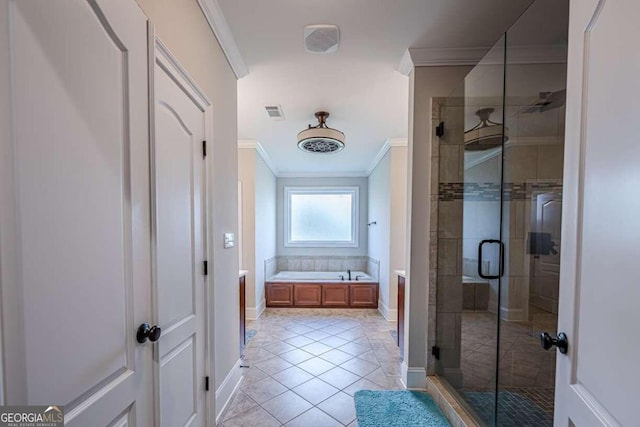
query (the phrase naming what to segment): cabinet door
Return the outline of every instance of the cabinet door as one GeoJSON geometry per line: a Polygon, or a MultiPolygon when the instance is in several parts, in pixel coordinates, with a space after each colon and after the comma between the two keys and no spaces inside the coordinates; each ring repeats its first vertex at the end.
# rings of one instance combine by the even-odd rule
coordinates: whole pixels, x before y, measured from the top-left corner
{"type": "Polygon", "coordinates": [[[322,284],[294,284],[294,306],[299,307],[321,307],[321,296],[322,284]]]}
{"type": "Polygon", "coordinates": [[[266,303],[267,307],[288,307],[293,306],[293,284],[277,283],[270,283],[266,285],[266,303]]]}
{"type": "Polygon", "coordinates": [[[377,308],[378,304],[378,284],[350,284],[350,306],[358,308],[377,308]]]}
{"type": "Polygon", "coordinates": [[[322,288],[322,307],[349,307],[349,285],[341,284],[324,284],[322,288]]]}

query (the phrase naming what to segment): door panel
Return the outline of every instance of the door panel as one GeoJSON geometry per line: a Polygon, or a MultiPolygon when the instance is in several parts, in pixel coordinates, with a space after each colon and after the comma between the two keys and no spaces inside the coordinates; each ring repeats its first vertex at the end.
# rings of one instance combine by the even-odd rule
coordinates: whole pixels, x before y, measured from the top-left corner
{"type": "Polygon", "coordinates": [[[150,320],[149,190],[147,96],[147,19],[132,0],[108,1],[9,2],[12,23],[14,136],[15,202],[19,213],[18,238],[21,277],[24,350],[26,381],[23,395],[7,393],[8,403],[66,405],[66,425],[103,425],[126,417],[129,423],[144,425],[151,423],[151,347],[136,344],[134,335],[138,324],[150,320]]]}
{"type": "Polygon", "coordinates": [[[640,229],[637,214],[640,209],[640,200],[637,196],[640,177],[638,162],[640,155],[635,118],[640,114],[640,106],[637,95],[640,91],[640,58],[636,52],[640,31],[635,18],[640,15],[640,3],[634,0],[572,2],[570,21],[567,120],[567,142],[565,175],[566,189],[563,204],[563,251],[561,263],[561,282],[559,330],[568,333],[569,353],[558,357],[556,408],[557,425],[638,425],[637,408],[628,402],[638,401],[640,341],[637,331],[640,315],[637,307],[640,296],[637,278],[640,274],[639,251],[640,229]]]}
{"type": "Polygon", "coordinates": [[[204,162],[202,149],[205,127],[204,111],[193,100],[170,69],[156,64],[154,72],[155,122],[154,153],[155,201],[155,295],[158,321],[164,332],[157,348],[159,390],[158,394],[160,426],[196,426],[205,424],[206,417],[204,381],[205,373],[205,279],[203,266],[204,256],[204,162]]]}

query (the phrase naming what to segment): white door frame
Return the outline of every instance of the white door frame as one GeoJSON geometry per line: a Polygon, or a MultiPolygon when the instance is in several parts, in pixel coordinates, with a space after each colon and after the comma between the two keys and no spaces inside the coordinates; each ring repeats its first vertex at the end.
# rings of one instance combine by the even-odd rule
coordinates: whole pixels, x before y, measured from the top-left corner
{"type": "MultiPolygon", "coordinates": [[[[214,300],[213,260],[210,256],[211,238],[210,228],[213,203],[208,191],[212,186],[212,175],[211,171],[213,163],[212,155],[213,111],[212,104],[206,95],[199,87],[194,80],[155,33],[153,25],[149,25],[149,104],[150,154],[151,160],[150,173],[152,198],[151,202],[152,220],[152,248],[155,246],[157,225],[156,226],[155,185],[154,155],[155,149],[155,124],[154,73],[155,65],[160,66],[204,113],[204,134],[208,145],[204,163],[203,206],[205,210],[204,227],[204,256],[208,263],[208,273],[204,292],[205,306],[205,327],[204,334],[205,360],[204,375],[209,377],[209,391],[213,391],[215,383],[214,373],[213,344],[214,340],[212,335],[214,318],[211,314],[214,300]]],[[[206,425],[215,425],[215,393],[207,393],[206,400],[206,425]]],[[[158,368],[154,365],[154,402],[156,417],[159,417],[159,395],[158,368]]],[[[155,250],[152,249],[152,260],[153,281],[156,282],[156,265],[155,250]]],[[[158,322],[158,313],[153,311],[154,322],[158,322]]],[[[152,287],[153,301],[157,298],[154,287],[152,287]]],[[[154,354],[154,363],[158,362],[154,354]]]]}

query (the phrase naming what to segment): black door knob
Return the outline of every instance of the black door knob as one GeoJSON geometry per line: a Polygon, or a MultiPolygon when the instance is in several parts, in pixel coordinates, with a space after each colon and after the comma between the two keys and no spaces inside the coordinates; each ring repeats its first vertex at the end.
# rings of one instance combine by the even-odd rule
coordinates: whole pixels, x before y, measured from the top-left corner
{"type": "Polygon", "coordinates": [[[161,328],[156,325],[151,326],[147,323],[142,323],[139,327],[137,331],[136,338],[139,343],[143,343],[147,341],[147,339],[152,342],[156,341],[160,338],[161,334],[161,328]]]}
{"type": "Polygon", "coordinates": [[[546,332],[540,333],[540,339],[542,347],[546,350],[548,350],[555,346],[562,354],[566,354],[568,349],[568,341],[567,337],[565,333],[561,332],[555,338],[551,336],[546,332]]]}

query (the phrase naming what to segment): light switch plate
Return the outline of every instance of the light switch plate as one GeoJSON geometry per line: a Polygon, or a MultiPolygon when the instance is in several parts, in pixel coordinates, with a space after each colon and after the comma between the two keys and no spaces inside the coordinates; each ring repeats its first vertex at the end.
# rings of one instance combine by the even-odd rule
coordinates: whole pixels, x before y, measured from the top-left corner
{"type": "Polygon", "coordinates": [[[235,243],[235,238],[234,233],[224,233],[224,248],[230,248],[234,247],[235,243]]]}

